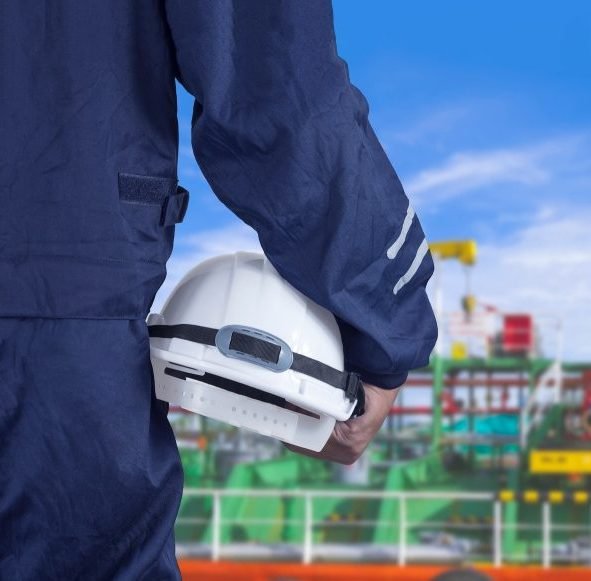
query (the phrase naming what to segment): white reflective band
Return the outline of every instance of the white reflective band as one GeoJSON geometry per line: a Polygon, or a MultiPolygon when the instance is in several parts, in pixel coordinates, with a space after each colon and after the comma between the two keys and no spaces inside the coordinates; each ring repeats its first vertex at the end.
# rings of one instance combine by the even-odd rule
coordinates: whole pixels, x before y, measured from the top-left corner
{"type": "Polygon", "coordinates": [[[387,251],[387,257],[390,259],[394,259],[402,247],[406,239],[407,235],[412,223],[415,213],[413,208],[409,205],[407,211],[407,213],[402,226],[401,231],[397,239],[387,251]]]}
{"type": "Polygon", "coordinates": [[[393,291],[395,295],[409,282],[416,273],[429,249],[426,239],[424,239],[418,249],[414,259],[407,272],[399,279],[394,288],[393,291]]]}

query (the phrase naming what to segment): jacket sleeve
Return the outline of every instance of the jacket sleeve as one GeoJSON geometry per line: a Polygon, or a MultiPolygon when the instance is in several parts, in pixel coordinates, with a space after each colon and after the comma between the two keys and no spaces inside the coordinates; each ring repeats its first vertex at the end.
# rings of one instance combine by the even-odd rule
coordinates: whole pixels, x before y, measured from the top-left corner
{"type": "Polygon", "coordinates": [[[346,369],[359,372],[363,380],[387,389],[402,385],[410,369],[426,365],[438,333],[425,287],[433,271],[433,263],[424,234],[397,176],[368,121],[368,104],[358,89],[350,83],[347,65],[337,54],[330,0],[166,0],[166,14],[175,51],[178,80],[196,98],[192,121],[192,143],[197,162],[216,195],[234,213],[257,231],[263,250],[278,272],[301,292],[335,314],[343,340],[346,369]]]}

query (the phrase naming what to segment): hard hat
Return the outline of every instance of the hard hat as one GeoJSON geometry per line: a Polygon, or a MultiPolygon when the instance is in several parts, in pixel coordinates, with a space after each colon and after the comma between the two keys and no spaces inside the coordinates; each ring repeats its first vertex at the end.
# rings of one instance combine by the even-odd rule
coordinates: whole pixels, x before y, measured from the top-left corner
{"type": "Polygon", "coordinates": [[[306,297],[281,277],[263,254],[249,252],[239,252],[205,260],[190,271],[175,287],[159,314],[151,313],[148,318],[151,356],[157,397],[174,405],[240,427],[244,427],[298,446],[317,451],[321,450],[330,436],[336,420],[343,421],[363,411],[363,385],[358,375],[344,371],[343,350],[338,326],[332,314],[306,297]]]}

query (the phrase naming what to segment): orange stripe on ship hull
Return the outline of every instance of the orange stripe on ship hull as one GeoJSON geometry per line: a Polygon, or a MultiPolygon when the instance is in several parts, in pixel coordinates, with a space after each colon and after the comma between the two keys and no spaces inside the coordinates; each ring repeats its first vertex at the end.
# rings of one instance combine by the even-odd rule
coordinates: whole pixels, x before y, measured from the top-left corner
{"type": "MultiPolygon", "coordinates": [[[[326,581],[333,580],[344,581],[430,581],[437,575],[454,567],[446,566],[414,566],[398,567],[394,565],[330,564],[315,564],[309,565],[277,563],[256,563],[218,562],[190,560],[179,560],[183,581],[279,581],[289,579],[289,581],[326,581]]],[[[495,581],[525,581],[529,580],[544,581],[589,581],[591,577],[591,569],[570,567],[547,569],[523,566],[524,567],[504,567],[497,569],[490,567],[477,567],[495,581]]]]}

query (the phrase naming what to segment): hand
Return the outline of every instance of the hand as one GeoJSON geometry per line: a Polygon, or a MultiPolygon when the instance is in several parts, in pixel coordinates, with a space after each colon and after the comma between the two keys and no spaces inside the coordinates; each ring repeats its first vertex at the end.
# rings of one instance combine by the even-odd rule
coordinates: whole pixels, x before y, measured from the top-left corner
{"type": "Polygon", "coordinates": [[[390,410],[401,388],[391,389],[385,389],[364,383],[365,395],[365,412],[362,416],[336,423],[333,432],[323,449],[319,452],[315,452],[289,444],[284,445],[289,449],[297,453],[316,458],[346,464],[352,464],[359,458],[379,430],[390,410]]]}

